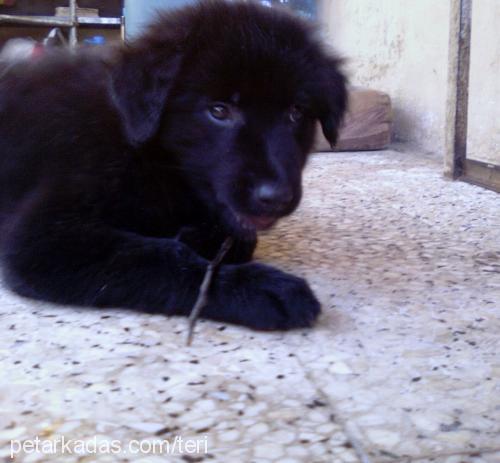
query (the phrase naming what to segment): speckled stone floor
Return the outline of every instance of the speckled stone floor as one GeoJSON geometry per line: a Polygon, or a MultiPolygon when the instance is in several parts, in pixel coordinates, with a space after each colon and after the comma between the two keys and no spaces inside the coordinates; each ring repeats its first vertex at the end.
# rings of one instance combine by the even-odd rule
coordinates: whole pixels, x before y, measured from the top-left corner
{"type": "Polygon", "coordinates": [[[32,303],[0,289],[0,458],[10,461],[11,443],[40,439],[47,443],[65,438],[88,443],[86,454],[18,452],[14,461],[105,462],[266,462],[500,463],[500,196],[485,189],[443,179],[439,159],[403,147],[385,152],[315,154],[307,170],[304,200],[298,212],[262,238],[257,258],[308,277],[323,303],[324,313],[315,329],[290,333],[257,333],[231,326],[200,322],[192,348],[185,347],[186,321],[114,310],[96,311],[32,303]],[[202,443],[198,454],[132,453],[127,442],[173,441],[176,436],[202,443]],[[96,444],[105,449],[115,441],[120,443],[119,452],[92,453],[96,444]]]}

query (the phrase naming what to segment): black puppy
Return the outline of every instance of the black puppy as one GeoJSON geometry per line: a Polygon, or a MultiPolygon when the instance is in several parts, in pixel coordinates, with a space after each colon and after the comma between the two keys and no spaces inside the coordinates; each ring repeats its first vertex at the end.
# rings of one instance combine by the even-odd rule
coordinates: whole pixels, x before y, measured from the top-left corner
{"type": "Polygon", "coordinates": [[[326,137],[333,143],[346,103],[345,79],[338,69],[338,60],[323,51],[306,24],[286,13],[249,3],[207,1],[162,16],[138,41],[122,49],[111,61],[87,54],[61,54],[16,66],[0,79],[0,207],[1,251],[5,278],[12,290],[27,297],[60,303],[102,307],[121,307],[179,315],[189,314],[208,263],[229,234],[236,244],[217,275],[203,317],[267,330],[310,326],[321,309],[306,281],[263,264],[249,263],[256,244],[256,234],[295,209],[301,197],[301,173],[313,140],[315,120],[319,119],[326,137]]]}

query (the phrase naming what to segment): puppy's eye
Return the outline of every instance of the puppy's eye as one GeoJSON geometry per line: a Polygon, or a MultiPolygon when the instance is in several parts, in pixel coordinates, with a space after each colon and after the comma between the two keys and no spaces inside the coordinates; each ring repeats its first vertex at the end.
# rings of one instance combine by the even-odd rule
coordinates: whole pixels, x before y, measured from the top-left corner
{"type": "Polygon", "coordinates": [[[303,113],[301,109],[297,106],[295,105],[289,110],[288,117],[290,121],[290,122],[295,123],[299,122],[302,118],[303,117],[303,113]]]}
{"type": "Polygon", "coordinates": [[[225,121],[231,118],[231,110],[228,105],[227,105],[220,103],[215,103],[217,104],[212,104],[209,108],[210,115],[215,119],[216,119],[220,121],[225,121]]]}

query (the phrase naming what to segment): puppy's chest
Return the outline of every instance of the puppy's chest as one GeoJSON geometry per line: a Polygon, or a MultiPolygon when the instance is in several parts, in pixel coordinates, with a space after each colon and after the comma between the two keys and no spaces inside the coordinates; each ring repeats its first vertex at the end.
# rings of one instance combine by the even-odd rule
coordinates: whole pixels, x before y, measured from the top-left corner
{"type": "Polygon", "coordinates": [[[112,219],[117,226],[142,235],[160,237],[174,237],[188,230],[198,229],[208,230],[216,226],[214,218],[209,216],[208,212],[192,197],[188,193],[164,188],[153,189],[150,184],[148,188],[140,189],[131,188],[123,192],[114,200],[108,218],[112,219]]]}

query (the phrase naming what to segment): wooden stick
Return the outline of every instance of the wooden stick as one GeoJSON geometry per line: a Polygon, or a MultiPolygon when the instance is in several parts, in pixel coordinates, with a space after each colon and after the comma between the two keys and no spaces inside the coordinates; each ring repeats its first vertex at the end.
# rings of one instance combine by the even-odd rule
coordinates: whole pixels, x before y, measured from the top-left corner
{"type": "Polygon", "coordinates": [[[233,238],[228,236],[223,243],[216,256],[209,264],[205,273],[198,295],[198,297],[191,311],[189,318],[189,323],[188,334],[186,342],[187,347],[191,345],[194,334],[195,326],[201,312],[208,302],[208,292],[215,271],[218,267],[222,260],[233,244],[233,238]]]}

